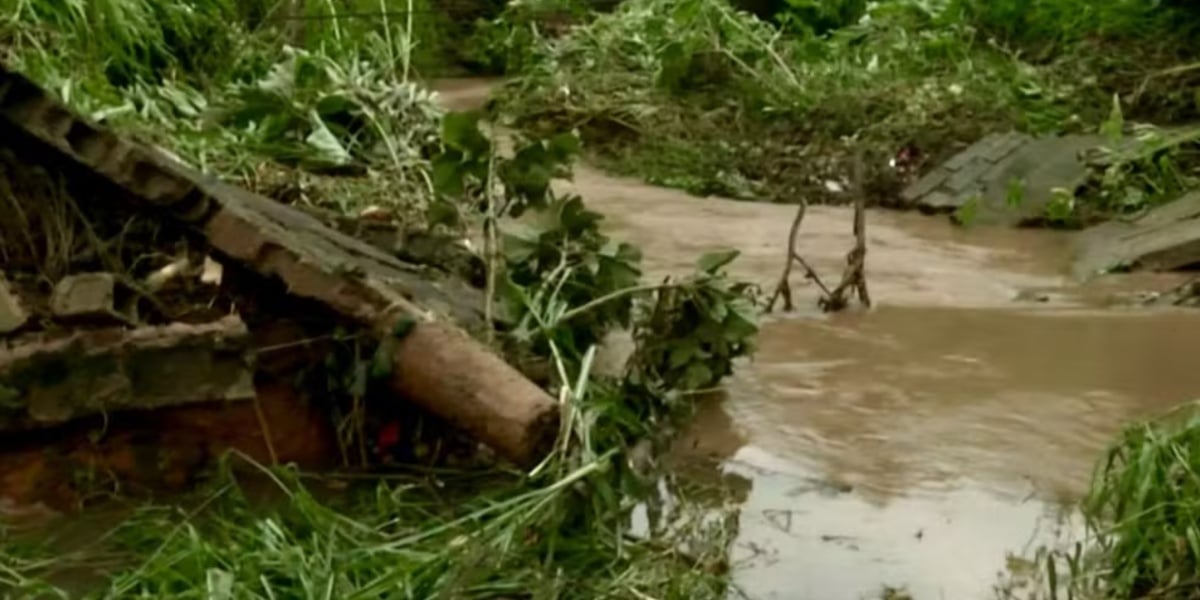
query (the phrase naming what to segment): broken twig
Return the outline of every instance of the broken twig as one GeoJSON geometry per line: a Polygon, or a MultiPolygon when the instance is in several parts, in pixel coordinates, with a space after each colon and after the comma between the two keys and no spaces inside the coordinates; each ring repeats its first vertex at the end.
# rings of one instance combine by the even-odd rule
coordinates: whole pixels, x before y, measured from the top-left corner
{"type": "Polygon", "coordinates": [[[827,311],[837,311],[845,307],[848,301],[845,294],[852,288],[856,293],[860,302],[866,307],[871,307],[871,302],[865,276],[865,258],[867,253],[865,227],[865,194],[863,188],[863,163],[860,149],[856,152],[853,178],[854,182],[855,210],[853,226],[855,245],[846,257],[847,264],[841,282],[835,290],[820,301],[821,308],[827,311]]]}
{"type": "Polygon", "coordinates": [[[805,271],[805,278],[814,281],[821,289],[826,296],[831,292],[812,268],[796,249],[798,233],[807,209],[807,202],[802,198],[790,229],[784,269],[779,282],[766,310],[770,312],[774,309],[774,305],[779,298],[783,298],[785,311],[790,311],[794,309],[790,285],[790,277],[793,264],[798,263],[805,271]]]}

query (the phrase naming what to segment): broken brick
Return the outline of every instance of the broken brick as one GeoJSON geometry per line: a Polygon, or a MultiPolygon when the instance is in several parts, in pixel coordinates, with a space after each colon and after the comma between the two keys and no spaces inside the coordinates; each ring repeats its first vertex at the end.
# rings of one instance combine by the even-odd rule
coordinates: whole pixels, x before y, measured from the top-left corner
{"type": "Polygon", "coordinates": [[[51,299],[51,310],[55,316],[68,319],[89,318],[112,318],[118,315],[115,307],[116,279],[112,273],[85,273],[65,276],[55,287],[51,299]]]}

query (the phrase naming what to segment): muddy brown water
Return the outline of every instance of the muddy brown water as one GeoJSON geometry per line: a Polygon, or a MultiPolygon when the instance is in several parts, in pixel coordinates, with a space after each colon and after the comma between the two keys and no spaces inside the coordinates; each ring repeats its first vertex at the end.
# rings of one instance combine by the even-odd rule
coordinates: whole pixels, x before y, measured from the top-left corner
{"type": "MultiPolygon", "coordinates": [[[[1123,424],[1156,414],[1200,395],[1200,373],[1191,357],[1200,335],[1200,312],[1130,307],[1135,292],[1169,289],[1181,279],[1171,275],[1108,276],[1083,285],[1068,278],[1071,234],[1044,231],[955,227],[942,218],[874,211],[868,215],[868,279],[876,307],[829,316],[814,311],[816,292],[796,277],[799,311],[766,319],[756,355],[726,384],[722,399],[707,404],[679,444],[678,461],[713,460],[725,476],[741,482],[735,581],[749,597],[827,600],[878,598],[884,586],[903,588],[917,600],[995,598],[1010,558],[1028,556],[1040,545],[1058,546],[1079,538],[1081,524],[1069,507],[1085,492],[1094,465],[1123,424]]],[[[607,217],[610,234],[642,247],[648,278],[687,272],[701,253],[732,247],[742,252],[732,271],[771,290],[778,277],[794,207],[695,197],[580,167],[570,188],[607,217]]],[[[799,250],[825,278],[837,280],[852,240],[850,210],[811,206],[801,228],[799,250]]],[[[458,108],[476,106],[487,93],[487,84],[458,81],[443,86],[447,103],[458,108]]]]}
{"type": "MultiPolygon", "coordinates": [[[[839,599],[878,598],[883,586],[904,587],[915,599],[995,598],[994,586],[1005,585],[1007,557],[1031,556],[1039,545],[1061,546],[1080,536],[1079,519],[1064,507],[1084,494],[1093,466],[1122,425],[1192,399],[1200,390],[1200,374],[1190,356],[1200,333],[1200,312],[1122,308],[1122,293],[1168,288],[1180,279],[1173,276],[1108,277],[1082,286],[1065,277],[1069,235],[1040,231],[960,229],[941,219],[880,211],[869,215],[868,279],[876,307],[829,316],[816,313],[813,286],[797,288],[798,311],[765,320],[757,354],[725,385],[724,400],[707,405],[680,445],[683,457],[707,458],[746,481],[736,550],[736,582],[751,598],[839,599]]],[[[641,245],[651,275],[687,272],[700,253],[728,247],[743,251],[733,271],[770,289],[779,273],[793,207],[696,198],[581,169],[574,186],[591,207],[608,215],[612,235],[641,245]]],[[[836,279],[851,241],[849,210],[813,206],[805,219],[800,247],[819,272],[836,279]]]]}

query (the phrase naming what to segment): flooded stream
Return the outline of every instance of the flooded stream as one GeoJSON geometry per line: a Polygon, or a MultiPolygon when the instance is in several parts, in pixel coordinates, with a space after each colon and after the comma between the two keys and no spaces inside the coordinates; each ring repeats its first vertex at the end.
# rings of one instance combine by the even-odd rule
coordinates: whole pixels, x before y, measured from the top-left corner
{"type": "MultiPolygon", "coordinates": [[[[1067,508],[1085,492],[1094,465],[1122,425],[1192,399],[1200,390],[1200,375],[1190,353],[1200,335],[1200,312],[1129,308],[1111,298],[1135,291],[1168,289],[1181,279],[1170,274],[1108,277],[1083,285],[1069,279],[1070,234],[1045,231],[954,227],[944,218],[874,211],[868,217],[867,278],[877,307],[829,316],[814,311],[816,292],[796,275],[798,312],[768,318],[761,331],[758,353],[729,382],[720,401],[708,403],[679,444],[678,464],[706,460],[741,483],[735,581],[750,598],[835,600],[879,597],[884,586],[903,588],[916,600],[995,598],[1009,557],[1029,556],[1040,545],[1060,545],[1080,535],[1080,519],[1067,508]]],[[[770,291],[779,275],[794,207],[695,197],[580,167],[570,188],[608,219],[611,236],[641,246],[648,277],[688,272],[700,254],[726,247],[742,251],[732,271],[770,291]]],[[[801,229],[799,251],[828,279],[838,278],[852,241],[849,209],[811,206],[801,229]]],[[[477,103],[487,87],[456,81],[445,88],[449,103],[462,107],[477,103]]]]}
{"type": "MultiPolygon", "coordinates": [[[[681,444],[683,459],[708,459],[746,480],[737,548],[737,583],[751,598],[877,599],[883,586],[903,587],[915,598],[992,599],[1007,557],[1031,555],[1038,545],[1063,543],[1079,535],[1079,520],[1062,508],[1084,493],[1093,466],[1122,424],[1190,400],[1200,387],[1189,349],[1200,334],[1200,313],[1104,307],[1109,296],[1124,289],[1167,288],[1176,277],[1108,278],[1083,287],[1066,279],[1067,235],[1050,232],[958,229],[941,219],[881,212],[869,215],[868,277],[876,308],[827,316],[814,312],[815,290],[805,286],[797,301],[807,310],[766,320],[755,357],[727,384],[724,400],[707,406],[681,444]]],[[[700,253],[728,246],[744,251],[734,270],[770,290],[778,274],[793,207],[696,198],[583,170],[574,186],[591,207],[609,215],[614,236],[642,245],[650,273],[685,272],[700,253]]],[[[851,242],[849,210],[815,206],[804,221],[801,249],[817,270],[836,278],[851,242]]]]}

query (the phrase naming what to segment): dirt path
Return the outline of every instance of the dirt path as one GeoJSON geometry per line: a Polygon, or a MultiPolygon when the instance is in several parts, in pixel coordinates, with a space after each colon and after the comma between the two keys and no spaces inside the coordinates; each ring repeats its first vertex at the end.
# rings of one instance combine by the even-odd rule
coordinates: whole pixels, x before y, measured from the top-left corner
{"type": "MultiPolygon", "coordinates": [[[[883,586],[906,587],[916,600],[992,598],[1009,554],[1022,555],[1038,544],[1066,541],[1078,525],[1060,506],[1082,495],[1094,463],[1122,424],[1192,398],[1200,384],[1189,350],[1200,335],[1200,312],[1103,308],[1110,295],[1142,289],[1166,289],[1180,278],[1167,276],[1109,278],[1081,287],[1068,278],[1067,235],[1041,231],[957,228],[942,219],[888,212],[869,214],[868,278],[877,308],[828,317],[811,310],[817,296],[810,286],[796,292],[802,311],[767,321],[755,360],[741,368],[721,400],[707,406],[681,444],[680,463],[707,463],[738,483],[741,499],[737,583],[753,598],[841,600],[878,596],[883,586]]],[[[642,247],[649,276],[688,271],[700,253],[730,247],[743,251],[734,271],[770,289],[779,271],[794,207],[701,198],[606,175],[583,165],[569,188],[608,218],[611,235],[642,247]]],[[[852,242],[850,210],[813,206],[805,220],[799,245],[820,273],[836,278],[852,242]]],[[[486,84],[455,82],[447,88],[455,106],[470,106],[486,94],[486,84]]]]}

